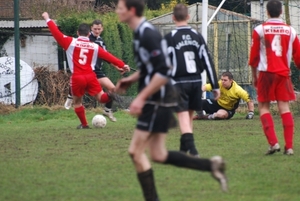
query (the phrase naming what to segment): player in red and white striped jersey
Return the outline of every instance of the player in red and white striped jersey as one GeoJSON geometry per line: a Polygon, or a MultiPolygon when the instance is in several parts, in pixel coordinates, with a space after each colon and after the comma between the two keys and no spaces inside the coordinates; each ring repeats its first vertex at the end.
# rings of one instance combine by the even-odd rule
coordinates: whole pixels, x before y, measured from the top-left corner
{"type": "Polygon", "coordinates": [[[291,155],[293,154],[293,140],[294,126],[293,117],[289,108],[289,101],[295,100],[295,96],[292,83],[290,77],[290,65],[292,57],[297,67],[300,68],[300,43],[297,35],[295,29],[285,23],[279,18],[282,13],[282,3],[278,0],[270,0],[267,4],[267,11],[269,19],[264,23],[256,27],[253,32],[252,39],[252,43],[250,55],[249,64],[252,68],[253,85],[257,88],[257,96],[261,122],[262,122],[263,129],[270,146],[266,154],[273,154],[277,151],[280,151],[280,147],[275,133],[273,120],[270,111],[270,101],[277,101],[277,105],[280,113],[284,130],[285,148],[284,154],[291,155]]]}
{"type": "Polygon", "coordinates": [[[74,108],[75,112],[80,120],[81,124],[77,127],[78,129],[85,128],[89,128],[86,118],[85,114],[85,110],[82,104],[82,96],[87,92],[92,96],[94,96],[99,102],[104,103],[110,102],[111,98],[108,94],[103,92],[101,85],[98,83],[97,78],[93,70],[98,58],[102,58],[116,66],[123,72],[129,71],[129,66],[125,65],[125,63],[100,47],[96,43],[90,42],[88,37],[90,33],[90,26],[87,24],[80,24],[77,33],[79,37],[75,38],[67,36],[60,32],[58,28],[54,22],[50,19],[48,13],[44,12],[42,15],[47,22],[47,24],[53,36],[58,43],[66,51],[69,67],[72,73],[71,80],[70,80],[74,103],[74,108]]]}

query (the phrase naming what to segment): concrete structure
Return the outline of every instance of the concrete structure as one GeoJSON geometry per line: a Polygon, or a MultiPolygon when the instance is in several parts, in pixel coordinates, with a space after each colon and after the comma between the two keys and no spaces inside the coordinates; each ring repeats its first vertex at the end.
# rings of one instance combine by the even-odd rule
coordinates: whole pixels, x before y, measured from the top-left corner
{"type": "MultiPolygon", "coordinates": [[[[46,24],[44,20],[28,20],[26,21],[20,21],[20,34],[21,32],[20,41],[20,59],[24,61],[33,68],[43,66],[48,67],[52,70],[58,70],[58,47],[56,42],[49,32],[46,24]]],[[[10,37],[6,40],[1,49],[1,56],[5,56],[14,57],[15,54],[14,49],[14,36],[12,31],[14,25],[13,21],[0,21],[0,32],[4,32],[9,33],[10,37]]]]}

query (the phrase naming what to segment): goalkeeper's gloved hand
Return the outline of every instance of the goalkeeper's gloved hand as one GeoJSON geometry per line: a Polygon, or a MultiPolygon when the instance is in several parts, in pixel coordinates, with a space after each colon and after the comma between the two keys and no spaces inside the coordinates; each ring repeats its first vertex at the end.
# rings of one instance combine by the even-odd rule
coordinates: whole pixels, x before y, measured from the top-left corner
{"type": "Polygon", "coordinates": [[[246,119],[253,119],[254,115],[254,112],[250,111],[250,113],[249,111],[246,117],[246,119]]]}

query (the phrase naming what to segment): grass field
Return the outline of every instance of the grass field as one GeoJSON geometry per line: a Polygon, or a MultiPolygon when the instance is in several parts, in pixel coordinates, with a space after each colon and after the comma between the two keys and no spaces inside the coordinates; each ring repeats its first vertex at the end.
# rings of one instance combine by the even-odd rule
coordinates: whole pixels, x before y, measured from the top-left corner
{"type": "MultiPolygon", "coordinates": [[[[31,108],[27,107],[10,114],[0,116],[0,201],[7,201],[139,201],[143,200],[141,191],[130,159],[127,150],[136,121],[126,113],[121,111],[114,113],[118,120],[116,123],[108,122],[107,126],[103,129],[77,130],[78,120],[72,110],[54,109],[39,107],[31,108]]],[[[222,193],[217,182],[213,180],[209,173],[177,168],[175,167],[157,164],[153,164],[158,192],[162,201],[276,201],[300,201],[300,127],[300,117],[295,115],[295,133],[294,156],[285,156],[281,152],[271,156],[264,156],[268,146],[262,131],[259,119],[257,114],[253,120],[244,120],[244,114],[237,114],[233,119],[226,121],[196,121],[194,125],[196,143],[202,157],[210,157],[216,155],[224,156],[228,165],[227,174],[229,181],[229,193],[222,193]]],[[[167,140],[168,149],[177,150],[179,146],[179,129],[172,129],[169,134],[167,140]]],[[[278,136],[282,147],[284,146],[280,119],[277,115],[274,119],[278,136]]],[[[89,122],[99,110],[86,111],[89,122]]]]}

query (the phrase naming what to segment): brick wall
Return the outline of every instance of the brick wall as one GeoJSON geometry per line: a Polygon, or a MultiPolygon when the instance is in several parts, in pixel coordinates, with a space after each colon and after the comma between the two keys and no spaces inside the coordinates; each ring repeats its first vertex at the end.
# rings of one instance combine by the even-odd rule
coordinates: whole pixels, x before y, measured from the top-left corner
{"type": "Polygon", "coordinates": [[[7,1],[9,0],[0,0],[0,10],[1,10],[0,14],[0,18],[12,18],[13,16],[13,12],[14,14],[13,9],[14,4],[13,0],[7,1]]]}
{"type": "MultiPolygon", "coordinates": [[[[74,6],[80,9],[80,7],[85,5],[88,3],[94,2],[94,0],[21,0],[19,1],[20,13],[20,18],[32,18],[32,16],[36,16],[37,15],[32,13],[35,12],[43,12],[39,9],[50,9],[46,11],[50,11],[55,12],[50,8],[54,9],[56,7],[58,8],[64,6],[74,6]]],[[[13,19],[14,17],[14,1],[12,0],[0,0],[0,20],[7,19],[13,19]]]]}

